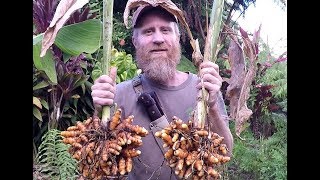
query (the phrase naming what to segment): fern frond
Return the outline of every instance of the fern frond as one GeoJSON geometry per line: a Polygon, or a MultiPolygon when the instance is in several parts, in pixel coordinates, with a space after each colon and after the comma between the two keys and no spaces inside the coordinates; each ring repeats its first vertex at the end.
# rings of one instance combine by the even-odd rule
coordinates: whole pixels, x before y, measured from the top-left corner
{"type": "Polygon", "coordinates": [[[71,180],[76,179],[77,175],[77,161],[71,157],[70,153],[68,153],[68,146],[62,142],[62,138],[59,130],[55,129],[50,129],[42,138],[42,142],[39,147],[37,156],[35,160],[35,167],[34,179],[44,179],[71,180]]]}
{"type": "Polygon", "coordinates": [[[69,152],[68,151],[69,145],[64,144],[60,139],[60,143],[56,145],[57,155],[58,161],[57,161],[59,169],[60,175],[60,179],[63,180],[72,179],[76,179],[77,176],[75,172],[77,172],[77,161],[73,158],[71,157],[69,152]]]}

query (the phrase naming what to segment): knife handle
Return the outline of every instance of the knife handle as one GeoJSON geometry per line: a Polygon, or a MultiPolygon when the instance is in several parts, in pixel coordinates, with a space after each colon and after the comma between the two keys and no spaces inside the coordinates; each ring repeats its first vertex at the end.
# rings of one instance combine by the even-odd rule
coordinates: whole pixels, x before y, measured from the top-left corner
{"type": "Polygon", "coordinates": [[[141,102],[146,109],[147,112],[152,121],[153,121],[161,117],[162,115],[162,114],[158,108],[155,101],[151,96],[149,93],[142,93],[138,98],[138,102],[141,102]]]}

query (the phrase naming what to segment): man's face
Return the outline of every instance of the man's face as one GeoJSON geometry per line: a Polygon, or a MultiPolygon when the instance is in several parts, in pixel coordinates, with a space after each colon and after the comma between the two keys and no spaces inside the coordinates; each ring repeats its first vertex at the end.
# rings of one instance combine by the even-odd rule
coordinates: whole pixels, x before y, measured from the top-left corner
{"type": "Polygon", "coordinates": [[[180,60],[181,56],[181,52],[179,40],[179,36],[175,26],[174,22],[170,22],[156,15],[151,14],[142,20],[142,26],[136,29],[133,38],[133,43],[136,49],[136,59],[139,69],[140,67],[147,77],[153,80],[162,84],[166,84],[167,81],[173,77],[176,70],[176,67],[180,60]]]}

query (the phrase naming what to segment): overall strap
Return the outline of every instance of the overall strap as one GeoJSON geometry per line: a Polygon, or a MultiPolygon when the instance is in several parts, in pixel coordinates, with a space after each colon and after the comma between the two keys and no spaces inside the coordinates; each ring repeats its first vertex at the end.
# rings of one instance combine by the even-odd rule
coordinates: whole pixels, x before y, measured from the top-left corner
{"type": "MultiPolygon", "coordinates": [[[[155,137],[155,133],[162,130],[163,129],[169,125],[168,121],[165,115],[162,115],[161,117],[155,120],[151,120],[149,127],[152,132],[152,134],[158,146],[164,155],[166,152],[166,151],[163,146],[164,143],[161,138],[155,137]]],[[[158,110],[163,113],[163,111],[159,101],[155,93],[156,92],[150,93],[143,93],[143,89],[141,79],[141,74],[133,78],[132,83],[134,90],[137,96],[138,101],[139,101],[139,97],[144,95],[147,94],[153,98],[156,103],[153,107],[152,105],[153,108],[156,107],[156,109],[160,109],[158,110]]],[[[152,112],[152,108],[146,106],[146,103],[142,103],[149,115],[150,117],[150,112],[152,112]]]]}
{"type": "Polygon", "coordinates": [[[141,74],[139,74],[139,75],[133,78],[132,83],[134,90],[137,95],[138,98],[143,92],[143,89],[141,79],[141,74]]]}

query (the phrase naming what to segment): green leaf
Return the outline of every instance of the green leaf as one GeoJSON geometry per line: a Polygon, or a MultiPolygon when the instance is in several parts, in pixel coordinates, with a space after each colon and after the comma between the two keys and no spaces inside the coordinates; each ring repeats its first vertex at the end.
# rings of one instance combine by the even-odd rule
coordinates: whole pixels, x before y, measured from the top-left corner
{"type": "Polygon", "coordinates": [[[197,72],[197,70],[193,63],[184,56],[182,54],[180,62],[177,66],[177,69],[181,71],[186,72],[188,71],[193,73],[196,74],[197,72]]]}
{"type": "MultiPolygon", "coordinates": [[[[82,93],[85,94],[86,86],[85,87],[85,82],[88,82],[86,81],[82,84],[81,85],[82,93]]],[[[89,78],[89,77],[88,76],[88,78],[89,78]]]]}
{"type": "Polygon", "coordinates": [[[82,83],[83,85],[85,81],[86,83],[87,79],[88,81],[89,75],[85,76],[82,76],[78,79],[76,81],[74,87],[74,89],[77,88],[77,87],[82,85],[82,83]]]}
{"type": "Polygon", "coordinates": [[[98,69],[94,69],[92,72],[91,76],[94,81],[99,77],[102,75],[102,70],[98,69]]]}
{"type": "Polygon", "coordinates": [[[48,86],[49,84],[49,83],[45,81],[41,81],[40,83],[36,84],[33,88],[33,90],[35,90],[43,88],[48,86]]]}
{"type": "MultiPolygon", "coordinates": [[[[86,103],[91,109],[95,109],[91,101],[91,98],[87,97],[84,98],[86,103]]],[[[86,111],[84,107],[83,109],[85,111],[86,111]]],[[[88,112],[88,114],[89,114],[89,113],[88,112]]]]}
{"type": "Polygon", "coordinates": [[[41,44],[42,43],[38,43],[38,44],[33,45],[33,59],[35,67],[40,70],[43,69],[40,56],[41,44]]]}
{"type": "Polygon", "coordinates": [[[69,59],[73,56],[67,53],[63,53],[63,62],[65,63],[69,60],[71,60],[69,59]]]}
{"type": "Polygon", "coordinates": [[[91,90],[91,88],[93,84],[91,82],[87,81],[84,83],[86,89],[89,90],[91,90]]]}
{"type": "Polygon", "coordinates": [[[48,110],[49,110],[49,107],[47,101],[46,101],[42,99],[41,98],[41,102],[42,106],[48,110]]]}
{"type": "Polygon", "coordinates": [[[37,69],[41,71],[44,71],[47,76],[49,79],[53,84],[57,84],[57,77],[55,68],[55,64],[52,53],[51,51],[47,51],[47,52],[45,56],[41,58],[40,56],[41,46],[41,41],[34,45],[33,46],[33,58],[34,64],[37,69]]]}
{"type": "Polygon", "coordinates": [[[38,108],[42,109],[42,106],[39,98],[33,96],[33,104],[37,106],[38,108]]]}
{"type": "Polygon", "coordinates": [[[64,52],[69,54],[73,56],[76,56],[84,52],[87,53],[94,53],[102,44],[102,24],[100,20],[96,19],[91,19],[82,22],[66,26],[60,29],[60,30],[57,35],[56,39],[54,43],[56,45],[64,52]]]}
{"type": "Polygon", "coordinates": [[[33,114],[35,117],[41,121],[43,121],[42,118],[41,113],[38,108],[34,107],[33,108],[33,114]]]}
{"type": "Polygon", "coordinates": [[[40,33],[42,34],[39,34],[33,37],[33,45],[35,45],[42,41],[43,37],[43,34],[45,33],[40,33]]]}

